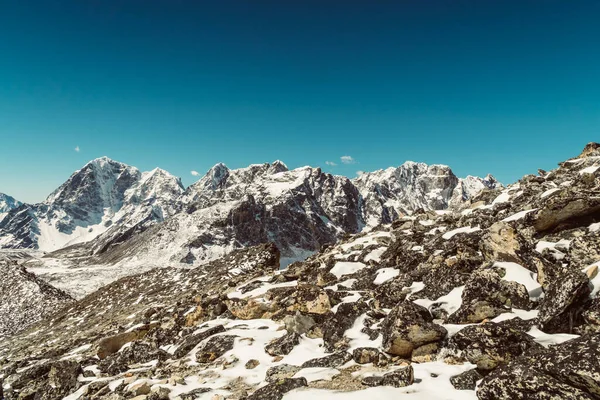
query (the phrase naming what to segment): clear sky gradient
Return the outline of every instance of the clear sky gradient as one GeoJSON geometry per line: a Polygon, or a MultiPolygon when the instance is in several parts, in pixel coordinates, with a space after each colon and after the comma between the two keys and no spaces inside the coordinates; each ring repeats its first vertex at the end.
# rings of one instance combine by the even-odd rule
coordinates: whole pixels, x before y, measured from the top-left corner
{"type": "Polygon", "coordinates": [[[64,1],[0,1],[0,190],[26,202],[40,201],[88,160],[105,155],[147,171],[158,166],[182,177],[186,185],[198,179],[190,171],[204,172],[219,161],[233,168],[280,159],[291,168],[305,165],[320,166],[332,173],[354,176],[358,170],[368,171],[398,165],[407,160],[449,164],[458,176],[493,174],[506,184],[540,168],[553,168],[558,161],[577,155],[587,141],[600,140],[600,1],[513,0],[343,1],[227,1],[80,0],[64,1]],[[352,156],[354,164],[341,163],[341,156],[352,156]]]}

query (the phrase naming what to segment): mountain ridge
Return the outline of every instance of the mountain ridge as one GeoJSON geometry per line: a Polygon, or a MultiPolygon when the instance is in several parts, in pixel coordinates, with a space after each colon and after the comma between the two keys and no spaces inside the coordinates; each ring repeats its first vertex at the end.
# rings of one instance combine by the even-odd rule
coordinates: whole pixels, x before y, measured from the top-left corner
{"type": "Polygon", "coordinates": [[[208,261],[236,248],[266,242],[276,237],[284,255],[292,257],[318,250],[323,244],[335,243],[345,233],[355,233],[382,223],[389,223],[401,215],[407,215],[418,209],[441,210],[460,205],[481,190],[502,187],[493,177],[482,178],[470,177],[462,179],[455,176],[450,167],[438,164],[430,165],[408,161],[399,166],[368,173],[353,179],[343,176],[326,173],[319,167],[306,166],[290,170],[280,159],[271,163],[253,164],[243,168],[229,169],[224,163],[217,163],[193,184],[185,188],[180,179],[159,168],[146,172],[106,157],[100,157],[89,162],[75,172],[43,202],[31,205],[25,204],[20,212],[12,211],[0,222],[0,247],[37,249],[49,252],[65,249],[62,255],[84,257],[101,255],[120,247],[116,254],[99,260],[123,259],[119,254],[132,253],[121,246],[153,226],[174,217],[180,221],[165,225],[166,233],[158,231],[157,235],[171,236],[171,230],[191,227],[181,249],[171,254],[169,259],[159,258],[162,262],[191,263],[208,261]],[[225,213],[220,217],[208,214],[218,209],[225,213]],[[198,229],[193,227],[211,226],[213,231],[198,229]],[[167,228],[175,223],[179,228],[167,228]]]}

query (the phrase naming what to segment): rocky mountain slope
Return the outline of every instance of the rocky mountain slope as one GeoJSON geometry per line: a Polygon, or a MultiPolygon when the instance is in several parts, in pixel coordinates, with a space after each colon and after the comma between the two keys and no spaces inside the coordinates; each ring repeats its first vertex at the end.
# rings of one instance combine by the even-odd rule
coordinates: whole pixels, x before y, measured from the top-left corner
{"type": "Polygon", "coordinates": [[[0,338],[11,335],[24,328],[53,313],[58,309],[74,301],[69,295],[53,287],[33,274],[28,272],[24,267],[18,265],[18,261],[29,257],[26,253],[21,252],[3,253],[0,259],[0,301],[0,338]]]}
{"type": "Polygon", "coordinates": [[[455,212],[423,210],[350,237],[280,271],[280,252],[273,243],[234,251],[227,256],[195,268],[163,268],[123,278],[68,306],[0,344],[0,374],[4,399],[160,399],[231,399],[262,400],[395,398],[430,399],[600,399],[600,300],[600,144],[590,143],[579,157],[561,163],[558,169],[528,176],[502,190],[483,190],[455,212]]]}

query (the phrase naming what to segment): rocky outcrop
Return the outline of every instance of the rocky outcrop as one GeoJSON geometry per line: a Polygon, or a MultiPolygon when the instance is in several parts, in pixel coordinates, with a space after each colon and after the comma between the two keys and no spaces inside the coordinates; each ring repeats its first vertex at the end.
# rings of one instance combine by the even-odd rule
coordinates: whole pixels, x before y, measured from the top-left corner
{"type": "Polygon", "coordinates": [[[543,302],[540,307],[540,312],[538,317],[541,329],[548,332],[562,332],[571,333],[574,327],[580,323],[581,315],[582,311],[590,293],[589,280],[588,276],[584,273],[580,271],[567,271],[559,275],[555,281],[550,284],[543,302]]]}
{"type": "Polygon", "coordinates": [[[516,282],[507,281],[502,279],[498,272],[491,270],[478,270],[472,273],[465,286],[462,296],[462,303],[460,308],[447,319],[451,323],[474,323],[493,318],[505,312],[509,312],[512,306],[521,309],[529,309],[530,301],[529,295],[525,286],[516,282]]]}
{"type": "Polygon", "coordinates": [[[468,326],[461,330],[450,339],[449,347],[459,351],[462,357],[472,363],[477,365],[478,369],[485,371],[492,370],[499,366],[510,362],[520,356],[525,352],[531,349],[540,349],[542,346],[535,342],[532,337],[518,330],[495,323],[490,322],[479,325],[468,326]]]}
{"type": "Polygon", "coordinates": [[[383,348],[387,353],[409,359],[413,352],[422,346],[440,341],[445,337],[447,333],[446,329],[432,322],[433,318],[427,309],[410,302],[403,302],[391,310],[382,323],[383,343],[383,348]]]}
{"type": "Polygon", "coordinates": [[[483,380],[478,391],[478,396],[481,400],[504,398],[524,399],[535,398],[594,399],[600,398],[600,364],[596,355],[599,351],[600,338],[597,334],[572,340],[551,348],[539,350],[531,354],[526,355],[505,366],[494,371],[483,380]]]}

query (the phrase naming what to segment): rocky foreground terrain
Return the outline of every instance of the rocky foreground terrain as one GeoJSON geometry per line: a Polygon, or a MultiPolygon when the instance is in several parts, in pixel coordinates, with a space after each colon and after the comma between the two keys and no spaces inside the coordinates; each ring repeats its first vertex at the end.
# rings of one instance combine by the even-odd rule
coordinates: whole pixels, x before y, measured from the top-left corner
{"type": "MultiPolygon", "coordinates": [[[[600,399],[600,226],[600,144],[590,143],[578,157],[562,162],[556,170],[529,175],[509,187],[486,189],[466,200],[456,211],[415,209],[411,214],[346,237],[334,245],[327,245],[307,259],[280,270],[280,251],[273,242],[238,250],[195,268],[159,268],[118,280],[77,301],[45,288],[34,291],[49,304],[41,321],[0,341],[0,376],[4,399],[250,399],[383,399],[600,399]]],[[[35,279],[21,269],[17,254],[3,262],[16,278],[11,286],[18,287],[35,279]]],[[[12,310],[19,313],[19,303],[12,310]]]]}

